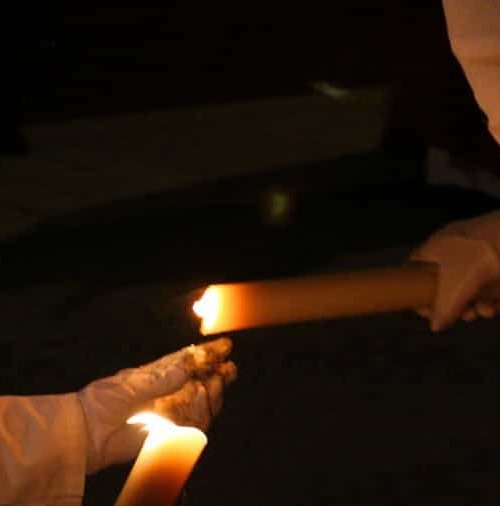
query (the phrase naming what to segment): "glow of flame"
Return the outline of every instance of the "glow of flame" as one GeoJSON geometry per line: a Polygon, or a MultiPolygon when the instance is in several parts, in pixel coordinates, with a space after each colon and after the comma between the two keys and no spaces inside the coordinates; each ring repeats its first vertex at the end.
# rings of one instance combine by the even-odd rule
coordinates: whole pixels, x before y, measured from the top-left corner
{"type": "Polygon", "coordinates": [[[202,431],[194,427],[190,427],[180,426],[165,418],[152,412],[142,412],[130,417],[127,421],[128,424],[142,424],[148,433],[148,436],[145,441],[144,446],[146,449],[155,447],[165,441],[166,439],[173,438],[178,434],[187,432],[195,434],[199,437],[201,436],[206,441],[206,437],[202,431]]]}
{"type": "Polygon", "coordinates": [[[197,316],[199,316],[203,321],[202,325],[204,330],[207,331],[213,328],[218,318],[220,303],[220,297],[217,288],[214,286],[209,286],[206,290],[201,298],[193,304],[193,310],[197,316]]]}

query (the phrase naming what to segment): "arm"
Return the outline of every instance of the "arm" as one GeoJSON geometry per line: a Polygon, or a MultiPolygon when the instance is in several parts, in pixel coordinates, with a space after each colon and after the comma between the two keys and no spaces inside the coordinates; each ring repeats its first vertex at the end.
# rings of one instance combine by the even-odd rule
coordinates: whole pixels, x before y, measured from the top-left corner
{"type": "MultiPolygon", "coordinates": [[[[497,301],[479,301],[475,300],[481,289],[490,282],[500,279],[500,210],[474,219],[452,223],[433,234],[410,256],[413,260],[433,262],[439,265],[440,269],[436,299],[432,308],[420,308],[419,313],[430,319],[432,328],[437,331],[445,329],[461,317],[468,322],[479,317],[491,318],[500,312],[500,306],[497,301]]],[[[471,86],[477,101],[488,119],[488,129],[500,145],[500,0],[443,0],[446,21],[452,48],[471,86]]]]}
{"type": "Polygon", "coordinates": [[[0,505],[16,504],[72,506],[80,504],[83,493],[86,470],[86,437],[82,412],[76,394],[24,397],[0,396],[0,505]]]}
{"type": "Polygon", "coordinates": [[[444,11],[451,45],[453,51],[462,67],[469,82],[479,105],[488,118],[488,125],[490,132],[500,145],[500,0],[443,0],[444,11]]]}
{"type": "Polygon", "coordinates": [[[27,397],[0,396],[0,506],[76,506],[81,504],[85,477],[107,467],[132,460],[141,448],[146,433],[126,423],[127,419],[138,410],[155,410],[178,423],[189,423],[206,430],[221,408],[224,387],[236,379],[236,366],[227,359],[232,347],[231,341],[225,337],[195,346],[189,346],[143,366],[123,370],[112,376],[94,381],[76,393],[27,397]]]}

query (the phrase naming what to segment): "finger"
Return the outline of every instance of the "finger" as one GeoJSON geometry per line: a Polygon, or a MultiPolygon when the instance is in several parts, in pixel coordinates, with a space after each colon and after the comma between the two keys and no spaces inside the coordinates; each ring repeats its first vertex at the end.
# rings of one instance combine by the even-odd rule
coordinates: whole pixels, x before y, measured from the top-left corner
{"type": "Polygon", "coordinates": [[[442,330],[450,325],[464,313],[466,307],[478,294],[481,288],[498,275],[498,260],[493,252],[482,244],[474,241],[467,241],[461,240],[456,244],[450,244],[450,247],[454,245],[460,252],[459,258],[451,257],[440,265],[437,294],[431,328],[435,331],[442,330]]]}
{"type": "Polygon", "coordinates": [[[220,411],[222,407],[223,403],[223,399],[224,381],[222,377],[216,374],[207,379],[204,383],[205,389],[206,389],[207,401],[211,418],[215,417],[220,411]]]}
{"type": "Polygon", "coordinates": [[[495,317],[497,311],[495,303],[486,301],[477,301],[475,305],[475,309],[479,316],[486,319],[491,319],[495,317]]]}
{"type": "Polygon", "coordinates": [[[228,357],[232,350],[232,340],[226,337],[222,337],[217,339],[200,344],[195,346],[197,354],[196,359],[199,361],[200,365],[207,364],[214,364],[222,362],[228,357]]]}
{"type": "Polygon", "coordinates": [[[227,338],[220,338],[215,340],[195,346],[194,355],[193,353],[195,365],[192,372],[192,377],[198,379],[202,380],[213,374],[222,363],[226,360],[232,349],[232,341],[227,338]]]}
{"type": "Polygon", "coordinates": [[[238,372],[237,367],[233,361],[227,361],[217,366],[216,370],[216,374],[220,376],[223,379],[224,385],[228,385],[234,382],[237,378],[238,372]]]}
{"type": "Polygon", "coordinates": [[[196,399],[193,403],[195,408],[192,413],[192,424],[204,431],[208,430],[214,415],[213,414],[210,399],[210,395],[205,384],[200,381],[196,381],[196,399]]]}
{"type": "Polygon", "coordinates": [[[208,398],[208,402],[212,418],[218,415],[218,414],[222,408],[223,402],[224,387],[236,380],[237,376],[237,367],[233,362],[229,361],[220,365],[217,369],[217,373],[209,377],[204,382],[208,398]]]}
{"type": "Polygon", "coordinates": [[[471,307],[466,309],[461,316],[462,320],[466,322],[471,322],[477,319],[478,315],[475,309],[471,307]]]}
{"type": "Polygon", "coordinates": [[[190,376],[206,375],[212,372],[215,365],[223,361],[230,353],[232,349],[232,341],[227,338],[220,338],[209,342],[198,345],[192,345],[185,347],[180,350],[162,357],[141,367],[141,369],[147,371],[159,374],[164,370],[174,366],[184,370],[190,376]]]}
{"type": "Polygon", "coordinates": [[[154,411],[159,414],[168,418],[178,425],[189,426],[194,426],[204,430],[208,428],[211,419],[208,394],[204,385],[200,381],[192,380],[184,385],[182,389],[170,396],[156,399],[154,403],[154,411]]]}

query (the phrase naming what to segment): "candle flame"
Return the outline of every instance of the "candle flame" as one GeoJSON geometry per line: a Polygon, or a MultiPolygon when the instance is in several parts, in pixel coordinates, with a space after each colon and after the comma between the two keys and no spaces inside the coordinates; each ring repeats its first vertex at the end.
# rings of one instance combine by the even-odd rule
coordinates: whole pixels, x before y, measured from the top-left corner
{"type": "Polygon", "coordinates": [[[152,412],[142,412],[130,417],[127,421],[128,424],[142,424],[148,433],[148,436],[145,441],[144,446],[147,448],[152,448],[168,438],[174,437],[178,434],[184,432],[190,432],[195,433],[204,438],[206,444],[206,437],[202,431],[194,427],[180,426],[164,417],[152,412]]]}
{"type": "Polygon", "coordinates": [[[193,312],[203,320],[202,324],[203,332],[208,331],[214,327],[217,320],[220,304],[220,298],[216,287],[210,286],[205,291],[202,297],[193,304],[193,312]]]}

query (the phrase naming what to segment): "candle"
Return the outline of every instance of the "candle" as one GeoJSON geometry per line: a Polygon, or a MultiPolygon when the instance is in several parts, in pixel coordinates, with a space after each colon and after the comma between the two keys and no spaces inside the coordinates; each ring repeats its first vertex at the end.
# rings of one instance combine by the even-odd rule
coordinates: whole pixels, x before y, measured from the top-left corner
{"type": "Polygon", "coordinates": [[[143,423],[149,432],[133,467],[114,506],[170,506],[174,505],[191,472],[207,442],[205,434],[194,427],[181,427],[160,416],[153,413],[141,413],[129,419],[127,423],[143,423]]]}
{"type": "MultiPolygon", "coordinates": [[[[379,268],[345,273],[316,275],[285,279],[211,285],[205,291],[201,299],[194,303],[193,310],[201,319],[200,334],[207,335],[256,327],[297,322],[411,309],[432,305],[435,297],[438,271],[436,265],[415,262],[403,266],[379,268]]],[[[487,287],[481,294],[481,298],[500,300],[500,285],[496,284],[487,287]]]]}

